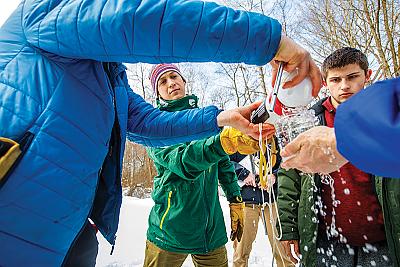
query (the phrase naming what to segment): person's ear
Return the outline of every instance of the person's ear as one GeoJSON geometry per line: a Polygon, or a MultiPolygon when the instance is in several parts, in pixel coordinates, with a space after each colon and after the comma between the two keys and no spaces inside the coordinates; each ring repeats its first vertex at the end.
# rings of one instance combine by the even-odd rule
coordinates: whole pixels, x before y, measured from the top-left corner
{"type": "Polygon", "coordinates": [[[322,79],[322,85],[325,87],[327,87],[327,84],[325,79],[322,79]]]}
{"type": "Polygon", "coordinates": [[[186,80],[183,80],[184,84],[183,83],[184,87],[183,89],[185,90],[185,94],[187,94],[186,89],[186,84],[187,84],[186,80]]]}
{"type": "Polygon", "coordinates": [[[371,80],[370,81],[372,74],[372,70],[370,69],[368,69],[366,73],[366,83],[370,82],[371,80]]]}

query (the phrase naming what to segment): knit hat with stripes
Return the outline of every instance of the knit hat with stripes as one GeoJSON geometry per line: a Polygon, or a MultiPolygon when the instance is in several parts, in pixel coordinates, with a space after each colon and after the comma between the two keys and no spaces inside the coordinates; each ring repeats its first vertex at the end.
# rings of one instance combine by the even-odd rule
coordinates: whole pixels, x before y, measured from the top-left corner
{"type": "Polygon", "coordinates": [[[180,75],[185,82],[186,82],[179,69],[176,65],[172,64],[158,64],[153,67],[150,73],[150,79],[154,95],[157,96],[158,96],[158,81],[163,74],[170,71],[174,71],[180,75]]]}

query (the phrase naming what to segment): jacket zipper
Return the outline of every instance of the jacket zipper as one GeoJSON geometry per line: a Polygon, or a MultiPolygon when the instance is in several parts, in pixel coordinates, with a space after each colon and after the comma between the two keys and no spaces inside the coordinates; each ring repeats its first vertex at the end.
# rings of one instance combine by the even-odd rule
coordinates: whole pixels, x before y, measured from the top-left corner
{"type": "Polygon", "coordinates": [[[164,221],[170,209],[171,203],[172,191],[169,191],[168,196],[167,204],[167,208],[165,212],[162,217],[159,228],[162,230],[164,221]]]}
{"type": "MultiPolygon", "coordinates": [[[[118,182],[120,179],[120,160],[121,142],[122,136],[121,138],[121,133],[119,124],[117,108],[116,99],[116,94],[113,80],[118,76],[118,72],[112,71],[114,72],[112,72],[110,64],[108,63],[107,65],[109,73],[106,71],[108,83],[110,87],[112,94],[113,104],[115,116],[114,119],[113,131],[115,127],[115,136],[111,137],[114,138],[114,147],[116,147],[116,154],[117,152],[116,159],[116,165],[117,163],[115,176],[116,177],[115,182],[118,188],[118,182]]],[[[114,235],[112,246],[110,254],[111,255],[113,254],[115,245],[116,235],[114,235]]],[[[116,209],[117,203],[115,203],[114,210],[114,222],[116,219],[116,209]]],[[[113,149],[112,145],[110,149],[113,149]]]]}
{"type": "MultiPolygon", "coordinates": [[[[91,209],[90,210],[86,217],[85,222],[71,244],[67,253],[64,258],[62,265],[63,266],[65,265],[65,261],[70,253],[77,239],[80,235],[82,232],[91,213],[93,209],[94,204],[93,202],[96,196],[97,191],[101,173],[102,172],[102,168],[101,166],[98,172],[98,177],[96,185],[95,193],[93,196],[91,209]]],[[[111,72],[110,74],[108,70],[107,71],[104,65],[102,65],[104,71],[106,76],[109,87],[111,89],[112,95],[113,104],[115,115],[115,119],[113,127],[114,129],[114,125],[117,125],[116,131],[117,129],[116,135],[117,133],[120,138],[120,132],[117,114],[116,104],[115,97],[115,92],[113,87],[111,83],[111,72]]],[[[118,149],[117,147],[118,156],[117,154],[117,169],[116,167],[117,176],[115,177],[119,177],[119,173],[120,165],[119,167],[120,149],[120,145],[118,149]]],[[[116,237],[114,234],[114,237],[110,254],[111,256],[113,252],[115,244],[116,237]]],[[[112,153],[112,146],[110,146],[110,151],[107,153],[112,153]]],[[[114,217],[115,215],[116,205],[114,208],[114,217]]],[[[110,64],[107,64],[108,69],[110,64]]],[[[111,138],[113,137],[111,131],[111,138]]],[[[115,222],[115,217],[114,220],[115,222]]]]}
{"type": "MultiPolygon", "coordinates": [[[[203,201],[205,206],[204,206],[206,214],[206,219],[204,233],[204,240],[205,252],[207,253],[209,252],[207,236],[207,231],[209,219],[209,214],[208,205],[205,192],[206,188],[205,183],[205,175],[203,171],[203,201]]],[[[211,166],[209,169],[209,173],[211,170],[211,166]]]]}

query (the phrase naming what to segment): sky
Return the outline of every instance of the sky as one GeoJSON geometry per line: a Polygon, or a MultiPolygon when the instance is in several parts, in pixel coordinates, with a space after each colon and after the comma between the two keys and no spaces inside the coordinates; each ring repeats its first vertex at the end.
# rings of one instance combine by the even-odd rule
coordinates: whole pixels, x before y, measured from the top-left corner
{"type": "Polygon", "coordinates": [[[13,12],[20,2],[19,0],[0,0],[0,26],[3,25],[3,24],[12,12],[13,12]]]}

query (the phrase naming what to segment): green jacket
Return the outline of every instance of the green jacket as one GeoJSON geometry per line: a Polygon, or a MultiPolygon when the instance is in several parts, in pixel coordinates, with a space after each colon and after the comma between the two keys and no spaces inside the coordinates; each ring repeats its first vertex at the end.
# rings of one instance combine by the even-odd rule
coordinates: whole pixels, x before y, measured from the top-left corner
{"type": "MultiPolygon", "coordinates": [[[[147,233],[147,239],[164,250],[192,254],[203,254],[227,244],[227,235],[221,207],[219,202],[218,187],[218,181],[228,199],[240,195],[240,188],[237,183],[237,179],[233,165],[221,146],[219,135],[207,139],[161,148],[149,148],[148,153],[154,162],[158,173],[154,180],[154,186],[152,196],[155,203],[149,215],[149,227],[147,233]]],[[[197,96],[187,96],[181,99],[173,101],[164,101],[159,103],[160,110],[175,111],[197,107],[197,96]]]]}
{"type": "MultiPolygon", "coordinates": [[[[278,200],[279,216],[282,228],[282,240],[301,240],[299,245],[302,256],[302,264],[307,267],[311,267],[315,266],[316,252],[316,243],[318,231],[318,216],[316,204],[318,192],[321,184],[320,175],[311,176],[305,175],[301,175],[293,169],[289,170],[280,169],[278,173],[278,200]]],[[[394,266],[400,266],[400,179],[393,179],[389,178],[375,177],[375,185],[378,198],[383,208],[384,219],[386,236],[394,266]]]]}

